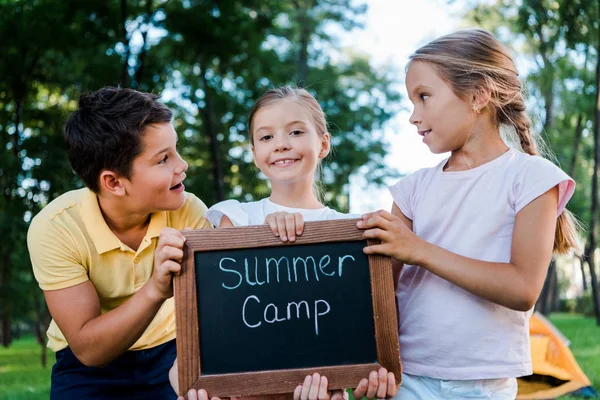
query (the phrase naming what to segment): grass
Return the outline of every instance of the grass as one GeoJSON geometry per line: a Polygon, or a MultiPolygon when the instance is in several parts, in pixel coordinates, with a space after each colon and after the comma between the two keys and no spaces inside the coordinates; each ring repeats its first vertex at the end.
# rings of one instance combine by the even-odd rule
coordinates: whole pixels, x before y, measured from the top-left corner
{"type": "MultiPolygon", "coordinates": [[[[40,364],[41,348],[31,336],[15,341],[10,348],[0,348],[0,400],[40,400],[49,398],[50,378],[51,367],[54,361],[54,354],[47,349],[48,359],[48,367],[42,368],[40,364]]],[[[595,325],[594,319],[575,314],[553,314],[550,319],[555,325],[571,342],[571,349],[580,366],[587,375],[595,389],[600,392],[600,328],[595,325]]],[[[570,396],[562,396],[560,400],[568,400],[577,398],[570,396]]]]}
{"type": "MultiPolygon", "coordinates": [[[[560,313],[551,315],[550,320],[571,342],[570,348],[575,358],[578,362],[581,368],[590,380],[596,391],[600,393],[600,327],[596,326],[594,318],[584,318],[580,315],[574,314],[564,314],[560,313]]],[[[563,396],[560,400],[577,399],[572,396],[563,396]]]]}
{"type": "Polygon", "coordinates": [[[16,341],[8,348],[0,348],[0,400],[28,400],[49,399],[50,387],[50,378],[51,368],[55,360],[54,353],[50,350],[46,349],[48,358],[48,365],[45,369],[40,364],[41,352],[41,346],[37,343],[33,337],[27,337],[16,341]]]}

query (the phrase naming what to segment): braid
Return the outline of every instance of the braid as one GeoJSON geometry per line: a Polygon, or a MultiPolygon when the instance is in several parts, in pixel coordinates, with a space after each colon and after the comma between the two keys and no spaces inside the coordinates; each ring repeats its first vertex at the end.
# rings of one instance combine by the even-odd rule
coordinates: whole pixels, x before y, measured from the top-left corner
{"type": "Polygon", "coordinates": [[[536,143],[531,131],[531,121],[525,110],[526,109],[524,99],[522,94],[518,91],[518,95],[514,96],[511,102],[503,106],[498,108],[497,117],[500,123],[503,124],[514,127],[521,147],[524,152],[531,155],[539,155],[539,151],[536,143]]]}

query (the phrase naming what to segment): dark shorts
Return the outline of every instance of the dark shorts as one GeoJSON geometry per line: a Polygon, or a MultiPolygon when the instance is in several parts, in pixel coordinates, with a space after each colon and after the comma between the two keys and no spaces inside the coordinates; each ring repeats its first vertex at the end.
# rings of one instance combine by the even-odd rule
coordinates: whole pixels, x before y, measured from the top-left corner
{"type": "Polygon", "coordinates": [[[175,339],[162,345],[150,349],[135,351],[128,351],[103,368],[88,367],[82,364],[68,347],[56,353],[56,362],[52,368],[50,400],[83,399],[121,399],[126,400],[145,399],[176,399],[177,397],[169,382],[168,373],[176,357],[175,339]]]}

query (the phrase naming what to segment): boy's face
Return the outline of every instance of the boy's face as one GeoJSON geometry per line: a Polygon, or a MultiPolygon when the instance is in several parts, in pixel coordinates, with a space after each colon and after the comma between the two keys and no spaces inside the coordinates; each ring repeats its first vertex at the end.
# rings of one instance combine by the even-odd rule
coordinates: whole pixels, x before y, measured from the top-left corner
{"type": "Polygon", "coordinates": [[[171,123],[150,125],[145,128],[142,138],[142,152],[133,161],[130,179],[123,179],[129,207],[133,208],[137,211],[143,213],[150,213],[158,211],[175,210],[181,207],[184,202],[184,187],[183,182],[188,165],[179,155],[176,148],[177,140],[177,135],[171,123]]]}

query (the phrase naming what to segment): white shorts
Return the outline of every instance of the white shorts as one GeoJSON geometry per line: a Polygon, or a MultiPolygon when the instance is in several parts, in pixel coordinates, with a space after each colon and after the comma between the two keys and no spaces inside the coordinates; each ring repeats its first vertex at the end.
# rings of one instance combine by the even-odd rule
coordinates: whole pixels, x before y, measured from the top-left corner
{"type": "Polygon", "coordinates": [[[393,400],[416,400],[459,399],[481,399],[504,400],[515,400],[518,389],[516,378],[511,378],[472,380],[446,380],[406,374],[402,373],[402,385],[393,400]]]}

